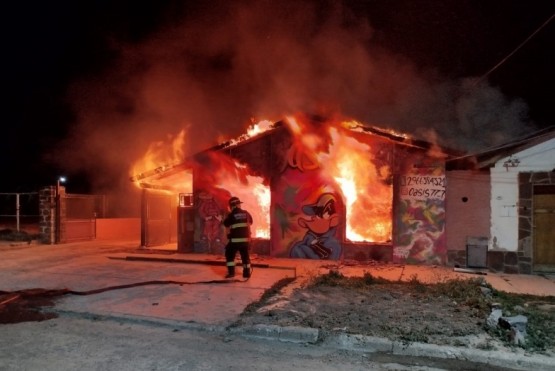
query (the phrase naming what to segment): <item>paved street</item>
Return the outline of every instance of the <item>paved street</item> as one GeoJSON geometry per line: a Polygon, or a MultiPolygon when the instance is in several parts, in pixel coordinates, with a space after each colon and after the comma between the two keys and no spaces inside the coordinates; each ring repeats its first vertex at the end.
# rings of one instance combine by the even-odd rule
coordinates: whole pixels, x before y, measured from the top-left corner
{"type": "MultiPolygon", "coordinates": [[[[158,251],[139,249],[137,241],[93,241],[63,245],[17,245],[5,244],[0,247],[0,291],[12,291],[37,288],[48,289],[68,289],[82,294],[95,290],[102,291],[89,295],[64,295],[57,300],[54,309],[61,318],[39,323],[4,325],[0,338],[0,360],[12,362],[24,348],[34,349],[38,352],[50,352],[49,347],[37,347],[37,330],[51,332],[53,336],[59,332],[60,337],[48,337],[46,342],[55,348],[57,343],[63,353],[72,351],[67,349],[67,333],[89,336],[89,330],[98,329],[99,321],[114,325],[106,336],[111,339],[110,331],[126,333],[126,326],[146,326],[151,332],[155,328],[186,332],[194,331],[230,339],[281,340],[274,344],[281,346],[285,343],[313,347],[318,339],[318,329],[292,328],[283,329],[263,328],[226,329],[249,304],[259,299],[264,292],[281,279],[296,277],[295,283],[289,289],[318,274],[327,272],[330,268],[339,269],[345,275],[361,275],[368,271],[374,276],[397,280],[409,280],[415,277],[424,282],[457,277],[469,277],[469,273],[458,273],[446,267],[430,267],[383,265],[367,265],[353,266],[329,262],[253,257],[254,275],[246,283],[238,276],[237,281],[222,283],[226,271],[223,256],[196,254],[175,254],[163,249],[158,251]],[[94,321],[83,328],[73,328],[84,323],[78,321],[94,321]]],[[[366,354],[381,351],[398,357],[435,355],[445,360],[454,358],[473,359],[495,366],[518,369],[550,369],[555,363],[553,359],[539,356],[528,357],[457,348],[440,349],[422,344],[399,346],[385,340],[338,336],[320,344],[320,348],[333,349],[336,358],[343,351],[366,354]]],[[[482,276],[495,287],[508,291],[555,295],[555,284],[552,277],[495,275],[489,274],[482,276]]],[[[188,369],[181,363],[174,363],[173,369],[188,369]]],[[[90,365],[84,369],[109,369],[90,365]]],[[[211,369],[198,364],[195,369],[211,369]]],[[[30,369],[36,369],[30,359],[30,369]]],[[[107,365],[103,359],[98,365],[107,365]]]]}

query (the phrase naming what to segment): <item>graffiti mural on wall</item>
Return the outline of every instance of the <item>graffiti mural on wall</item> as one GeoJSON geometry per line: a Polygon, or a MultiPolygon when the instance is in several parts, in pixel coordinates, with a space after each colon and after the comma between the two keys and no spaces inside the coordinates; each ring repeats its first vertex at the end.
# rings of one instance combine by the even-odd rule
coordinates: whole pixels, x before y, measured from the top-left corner
{"type": "Polygon", "coordinates": [[[272,192],[274,221],[272,225],[272,256],[317,259],[338,259],[341,255],[341,247],[340,218],[343,203],[332,181],[323,177],[319,171],[313,170],[302,172],[297,169],[288,168],[283,173],[280,181],[272,192]]]}
{"type": "Polygon", "coordinates": [[[226,192],[216,189],[212,190],[204,189],[197,192],[195,220],[195,251],[202,252],[218,252],[222,250],[225,245],[226,240],[222,221],[226,211],[221,205],[225,205],[224,197],[228,197],[226,192]]]}
{"type": "Polygon", "coordinates": [[[253,237],[259,238],[269,236],[269,211],[270,197],[269,186],[265,186],[263,177],[253,175],[253,172],[248,165],[239,161],[225,153],[217,152],[208,152],[197,158],[194,170],[195,178],[193,191],[195,198],[195,212],[194,216],[195,224],[194,246],[196,252],[222,253],[227,242],[227,234],[222,222],[229,211],[228,202],[231,196],[239,197],[254,218],[253,237]]]}
{"type": "Polygon", "coordinates": [[[340,222],[340,217],[336,209],[337,197],[331,193],[325,193],[320,195],[316,203],[304,205],[301,209],[306,216],[299,217],[298,224],[306,231],[302,240],[295,243],[290,250],[290,257],[295,258],[326,259],[338,260],[341,255],[341,242],[336,238],[337,228],[340,222]]]}
{"type": "Polygon", "coordinates": [[[199,207],[198,212],[202,222],[201,240],[211,245],[215,243],[221,243],[222,237],[222,223],[224,211],[218,204],[215,199],[213,194],[205,191],[199,192],[199,207]]]}
{"type": "Polygon", "coordinates": [[[272,183],[272,255],[283,257],[338,260],[342,257],[343,242],[348,240],[356,242],[391,241],[392,225],[391,215],[393,191],[390,162],[393,148],[390,143],[371,136],[361,135],[335,127],[299,125],[296,131],[302,136],[294,137],[290,146],[283,150],[285,166],[272,183]]]}
{"type": "Polygon", "coordinates": [[[446,261],[445,230],[445,176],[442,168],[438,168],[430,174],[421,174],[401,175],[399,182],[399,193],[396,216],[396,230],[393,257],[394,261],[404,263],[442,264],[446,261]]]}
{"type": "Polygon", "coordinates": [[[343,203],[339,189],[334,180],[322,174],[317,159],[298,147],[292,146],[289,150],[287,163],[272,191],[272,211],[273,215],[272,232],[272,256],[317,259],[339,259],[341,255],[341,231],[343,203]]]}

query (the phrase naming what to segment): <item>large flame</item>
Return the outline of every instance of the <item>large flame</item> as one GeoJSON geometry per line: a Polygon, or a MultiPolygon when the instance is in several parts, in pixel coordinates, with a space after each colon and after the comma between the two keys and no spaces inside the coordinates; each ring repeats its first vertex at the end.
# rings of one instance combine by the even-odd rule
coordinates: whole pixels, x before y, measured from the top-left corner
{"type": "MultiPolygon", "coordinates": [[[[153,142],[146,151],[143,157],[134,164],[131,170],[132,178],[138,187],[147,187],[174,194],[178,197],[178,193],[193,193],[193,169],[195,169],[197,176],[196,182],[202,187],[208,185],[216,191],[221,205],[227,205],[227,196],[232,195],[237,196],[243,201],[243,205],[253,216],[254,222],[254,235],[259,238],[270,238],[270,191],[269,186],[265,184],[263,178],[252,175],[247,166],[231,159],[227,155],[220,153],[212,153],[210,168],[206,168],[202,165],[194,162],[184,165],[184,152],[185,132],[183,129],[169,144],[162,141],[153,142]]],[[[265,120],[249,127],[248,133],[240,137],[237,141],[246,140],[273,128],[272,122],[265,120]]]]}
{"type": "MultiPolygon", "coordinates": [[[[393,190],[390,181],[390,170],[388,166],[382,165],[377,167],[371,142],[371,136],[367,136],[367,141],[363,143],[353,137],[351,129],[361,124],[351,122],[331,123],[327,129],[329,133],[329,141],[325,138],[320,127],[320,136],[315,140],[315,133],[304,127],[303,122],[295,117],[288,117],[286,121],[295,139],[288,155],[290,165],[298,168],[302,171],[307,167],[303,165],[310,157],[316,156],[318,165],[323,174],[334,179],[341,189],[346,209],[346,229],[345,234],[347,239],[354,242],[385,242],[391,240],[392,228],[392,206],[393,190]]],[[[308,161],[309,166],[314,162],[308,161]]],[[[315,169],[312,165],[308,169],[315,169]]]]}
{"type": "Polygon", "coordinates": [[[175,193],[192,193],[192,172],[188,171],[180,171],[168,176],[169,171],[179,166],[183,163],[184,157],[185,130],[183,130],[174,138],[170,138],[170,144],[163,141],[156,141],[150,144],[142,158],[136,161],[132,166],[130,172],[136,186],[139,187],[144,187],[143,179],[148,179],[149,187],[175,193]],[[163,179],[159,179],[159,175],[164,175],[163,179]]]}
{"type": "MultiPolygon", "coordinates": [[[[232,168],[227,167],[226,171],[219,171],[217,177],[220,178],[216,181],[217,187],[230,191],[243,202],[243,207],[252,214],[254,221],[254,235],[258,238],[270,238],[270,210],[271,196],[270,187],[264,183],[264,179],[250,174],[247,166],[235,161],[232,168]],[[237,176],[238,171],[244,174],[242,176],[237,176]]],[[[262,120],[248,127],[247,133],[232,141],[231,144],[252,138],[274,128],[273,122],[268,120],[262,120]]],[[[224,160],[220,165],[226,163],[224,160]]]]}
{"type": "Polygon", "coordinates": [[[254,227],[253,233],[255,237],[268,239],[270,236],[270,203],[271,199],[269,186],[264,185],[262,178],[248,175],[247,178],[247,184],[242,184],[226,181],[222,187],[232,191],[233,195],[238,197],[243,203],[241,207],[248,211],[252,216],[254,220],[253,229],[254,227]]]}
{"type": "MultiPolygon", "coordinates": [[[[341,122],[322,127],[312,131],[295,117],[288,117],[286,121],[293,133],[294,141],[287,155],[290,165],[302,171],[318,169],[336,182],[341,189],[346,211],[346,239],[356,242],[385,242],[391,240],[392,228],[392,203],[393,191],[390,179],[390,168],[386,165],[377,166],[371,136],[362,142],[356,139],[352,134],[361,130],[356,129],[361,126],[356,122],[341,122]]],[[[271,193],[269,187],[263,178],[251,173],[247,166],[231,159],[225,153],[213,153],[210,168],[199,167],[195,181],[199,181],[199,173],[201,183],[220,191],[220,195],[240,197],[244,207],[250,212],[255,220],[254,233],[257,238],[270,238],[270,211],[271,193]]],[[[141,160],[134,164],[132,172],[138,186],[141,186],[140,179],[148,177],[150,184],[156,183],[158,174],[166,173],[159,180],[161,188],[178,193],[192,193],[192,172],[180,170],[173,173],[169,171],[183,163],[183,145],[186,131],[182,131],[172,141],[170,147],[161,142],[156,142],[151,145],[141,160]]],[[[249,127],[247,134],[229,143],[233,144],[253,137],[273,128],[271,121],[262,121],[249,127]]]]}
{"type": "Polygon", "coordinates": [[[271,199],[269,186],[265,184],[264,179],[261,177],[252,175],[248,166],[233,160],[221,153],[213,153],[212,163],[217,163],[218,169],[211,169],[213,173],[209,181],[212,187],[220,190],[238,198],[243,202],[242,207],[252,215],[254,220],[254,235],[258,238],[270,238],[270,205],[271,199]]]}
{"type": "Polygon", "coordinates": [[[386,180],[389,176],[389,169],[385,168],[377,169],[373,161],[373,157],[370,145],[359,142],[353,138],[341,133],[332,126],[329,130],[332,141],[328,154],[320,154],[323,171],[332,176],[341,188],[345,201],[347,222],[346,227],[346,238],[352,241],[384,242],[390,240],[392,231],[392,221],[391,210],[393,190],[386,180]]]}

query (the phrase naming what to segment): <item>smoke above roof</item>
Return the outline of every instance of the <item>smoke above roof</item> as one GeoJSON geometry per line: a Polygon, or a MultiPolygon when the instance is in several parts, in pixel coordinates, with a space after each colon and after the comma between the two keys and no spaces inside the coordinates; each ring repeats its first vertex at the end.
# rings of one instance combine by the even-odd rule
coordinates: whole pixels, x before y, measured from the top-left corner
{"type": "Polygon", "coordinates": [[[243,133],[250,123],[265,119],[278,121],[285,115],[297,112],[309,112],[321,115],[338,114],[372,125],[404,132],[422,138],[433,138],[443,146],[472,151],[503,142],[528,130],[531,124],[527,120],[528,106],[520,99],[510,99],[485,81],[476,85],[477,76],[453,80],[434,70],[426,70],[374,40],[377,29],[364,17],[354,13],[336,1],[220,1],[168,13],[157,29],[139,41],[130,42],[115,38],[109,39],[113,62],[102,73],[75,82],[67,94],[76,114],[76,124],[61,150],[64,166],[79,169],[87,168],[99,176],[94,177],[99,188],[110,186],[115,178],[127,183],[129,165],[143,154],[151,143],[157,141],[170,143],[182,130],[186,130],[185,156],[243,133]]]}

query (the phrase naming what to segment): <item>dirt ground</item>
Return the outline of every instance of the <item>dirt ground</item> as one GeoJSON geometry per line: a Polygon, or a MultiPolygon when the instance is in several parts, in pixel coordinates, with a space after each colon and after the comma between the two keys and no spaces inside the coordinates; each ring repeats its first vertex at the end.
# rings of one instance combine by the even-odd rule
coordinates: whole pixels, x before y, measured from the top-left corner
{"type": "MultiPolygon", "coordinates": [[[[246,325],[261,324],[270,324],[284,326],[303,326],[322,329],[329,332],[338,331],[408,341],[416,341],[448,345],[459,345],[473,341],[489,342],[483,327],[486,318],[483,312],[466,307],[462,311],[460,304],[445,297],[435,296],[420,292],[410,285],[389,283],[372,285],[371,289],[359,290],[340,287],[320,286],[297,288],[289,295],[269,292],[260,302],[252,304],[241,316],[238,324],[246,325]]],[[[57,316],[48,310],[55,305],[56,293],[37,289],[16,293],[0,293],[0,324],[48,320],[57,316]]]]}
{"type": "MultiPolygon", "coordinates": [[[[428,295],[414,290],[414,287],[400,284],[373,284],[371,291],[360,291],[339,287],[319,286],[294,290],[291,294],[268,293],[267,298],[249,306],[241,316],[237,325],[269,324],[284,326],[302,326],[322,329],[323,333],[342,332],[380,337],[403,341],[407,343],[416,342],[458,346],[469,346],[482,349],[506,349],[501,342],[490,337],[483,328],[485,315],[469,308],[462,310],[458,304],[447,298],[428,295]]],[[[58,317],[49,310],[54,307],[57,296],[41,290],[29,290],[18,295],[0,293],[0,324],[43,321],[58,317]]]]}
{"type": "Polygon", "coordinates": [[[239,320],[238,325],[246,325],[261,324],[287,326],[306,326],[320,329],[326,332],[341,332],[386,338],[407,342],[421,342],[435,344],[459,346],[470,346],[482,349],[499,349],[504,348],[502,343],[488,335],[484,327],[488,313],[459,304],[446,297],[436,296],[417,290],[412,286],[404,284],[387,283],[372,285],[371,289],[360,290],[326,286],[305,287],[285,296],[278,293],[248,308],[239,320]]]}
{"type": "MultiPolygon", "coordinates": [[[[262,324],[285,326],[301,326],[321,329],[323,334],[340,332],[386,338],[408,343],[415,342],[456,346],[467,346],[485,350],[508,350],[507,346],[486,332],[485,323],[489,313],[481,309],[468,306],[442,295],[433,295],[428,291],[419,289],[417,285],[393,283],[377,283],[361,288],[309,284],[289,281],[267,291],[259,301],[248,306],[234,326],[262,324]]],[[[0,324],[43,321],[58,317],[50,309],[56,306],[56,300],[64,294],[63,290],[59,292],[39,289],[32,289],[14,293],[0,292],[0,324]]],[[[548,353],[555,354],[555,348],[548,353]]]]}

